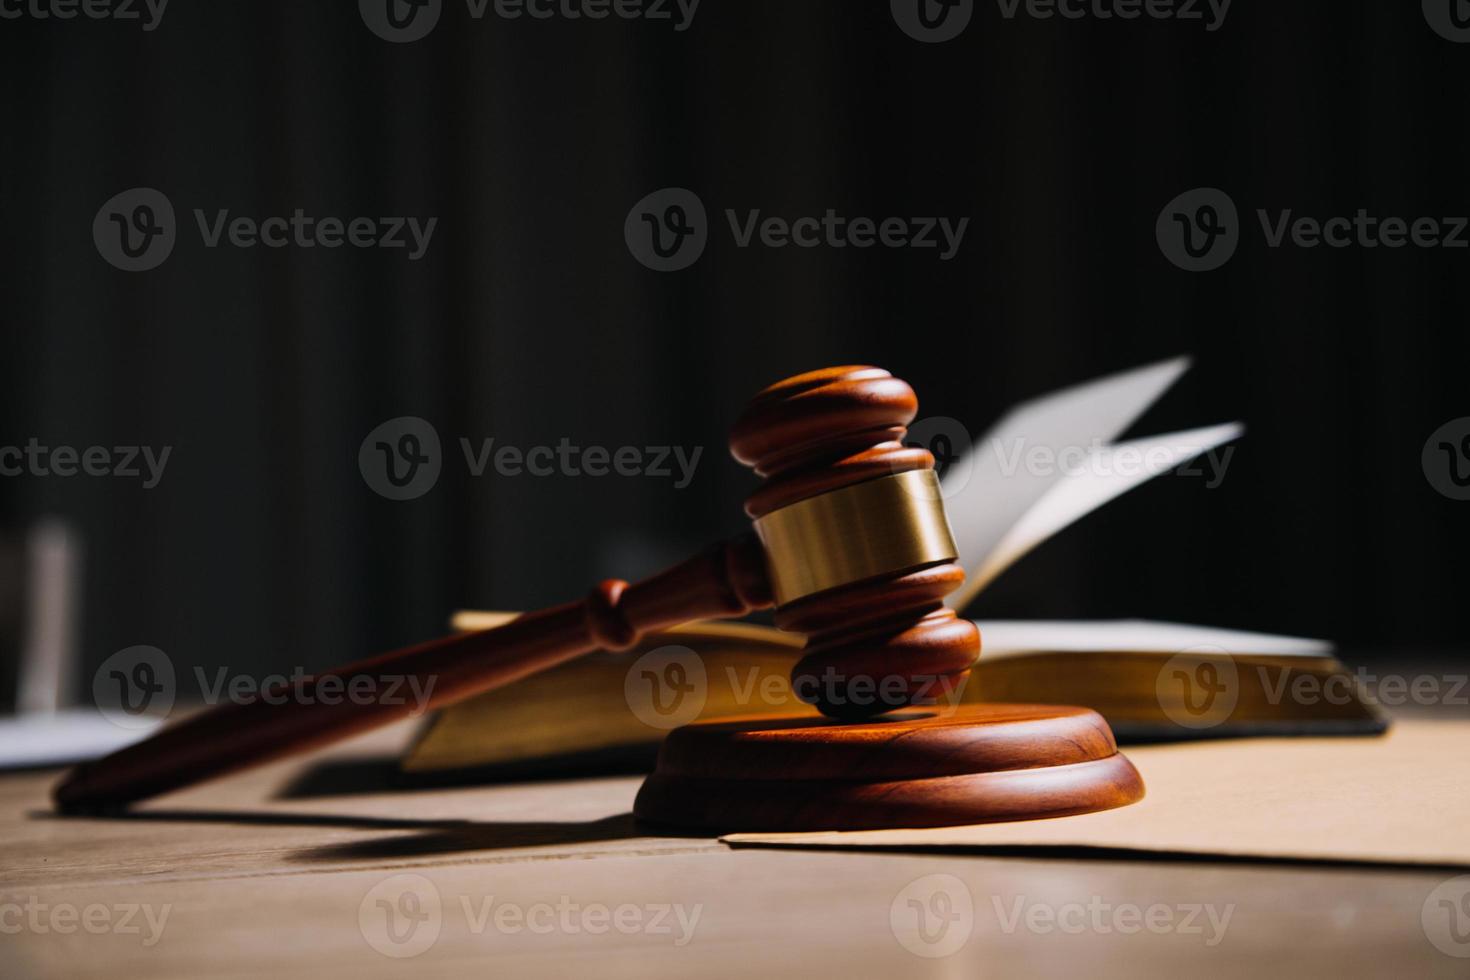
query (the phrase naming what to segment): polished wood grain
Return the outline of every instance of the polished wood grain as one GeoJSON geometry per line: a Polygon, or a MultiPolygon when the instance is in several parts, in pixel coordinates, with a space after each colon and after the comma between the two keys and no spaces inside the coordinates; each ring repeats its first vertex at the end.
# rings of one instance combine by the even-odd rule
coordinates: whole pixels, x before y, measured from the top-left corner
{"type": "Polygon", "coordinates": [[[832,830],[942,826],[1061,816],[1125,806],[1144,797],[1143,783],[1134,767],[1119,753],[1106,721],[1089,709],[1039,705],[979,705],[939,715],[911,710],[867,723],[841,724],[814,718],[736,720],[696,724],[674,730],[664,742],[656,769],[639,792],[634,814],[654,824],[718,830],[757,826],[771,831],[832,830]]]}

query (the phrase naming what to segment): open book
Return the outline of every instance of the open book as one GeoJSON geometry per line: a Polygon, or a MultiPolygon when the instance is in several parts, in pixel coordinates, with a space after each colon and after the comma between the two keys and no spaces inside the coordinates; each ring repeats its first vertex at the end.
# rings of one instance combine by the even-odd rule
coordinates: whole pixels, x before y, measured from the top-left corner
{"type": "MultiPolygon", "coordinates": [[[[966,684],[934,693],[932,710],[979,700],[1084,705],[1103,713],[1121,741],[1278,734],[1378,733],[1387,725],[1324,641],[1138,620],[1096,621],[979,621],[983,653],[966,684]]],[[[803,639],[771,628],[747,623],[696,623],[654,636],[632,653],[592,655],[450,708],[431,721],[402,764],[408,773],[441,774],[583,766],[596,759],[648,762],[666,730],[694,720],[812,711],[793,697],[787,678],[803,639]]],[[[1244,432],[1238,422],[1119,442],[1117,438],[1189,368],[1188,358],[1178,358],[1089,382],[1016,406],[969,448],[965,434],[944,432],[942,490],[967,582],[948,602],[960,611],[1018,559],[1084,515],[1152,478],[1226,446],[1244,432]]],[[[508,621],[516,614],[465,611],[453,618],[456,629],[483,629],[508,621]]],[[[921,441],[929,426],[920,423],[912,431],[921,441]]]]}

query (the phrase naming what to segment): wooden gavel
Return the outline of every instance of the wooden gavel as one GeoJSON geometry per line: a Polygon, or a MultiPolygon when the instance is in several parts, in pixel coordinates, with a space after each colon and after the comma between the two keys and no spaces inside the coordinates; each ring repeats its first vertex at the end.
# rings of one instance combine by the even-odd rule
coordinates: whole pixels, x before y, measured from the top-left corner
{"type": "Polygon", "coordinates": [[[220,775],[327,744],[403,718],[420,709],[442,707],[505,685],[593,650],[629,650],[647,633],[699,619],[738,617],[773,604],[778,628],[808,634],[804,655],[792,670],[793,691],[830,717],[859,721],[910,704],[938,680],[957,681],[979,656],[979,631],[942,604],[963,581],[929,452],[901,442],[918,408],[909,385],[873,367],[837,367],[799,375],[766,388],[752,400],[734,427],[730,444],[735,458],[766,479],[745,504],[755,529],[642,582],[603,581],[582,600],[530,613],[498,628],[431,641],[317,675],[297,685],[297,697],[263,696],[207,710],[100,760],[75,767],[53,792],[58,807],[69,810],[123,805],[220,775]],[[326,678],[338,693],[362,676],[433,679],[428,704],[317,696],[326,678]]]}

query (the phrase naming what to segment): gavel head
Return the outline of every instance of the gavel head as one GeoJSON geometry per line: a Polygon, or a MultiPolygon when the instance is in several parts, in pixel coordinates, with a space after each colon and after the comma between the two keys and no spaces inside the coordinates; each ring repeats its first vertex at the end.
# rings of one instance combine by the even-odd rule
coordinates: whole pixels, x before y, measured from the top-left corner
{"type": "Polygon", "coordinates": [[[929,451],[902,444],[906,428],[917,414],[917,399],[908,384],[874,367],[836,367],[794,376],[764,390],[752,400],[733,428],[730,447],[736,459],[752,468],[767,481],[745,503],[765,550],[776,606],[776,626],[808,635],[804,655],[792,671],[793,692],[831,717],[856,721],[911,704],[933,703],[955,693],[980,652],[979,630],[943,605],[943,598],[964,583],[929,451]]]}

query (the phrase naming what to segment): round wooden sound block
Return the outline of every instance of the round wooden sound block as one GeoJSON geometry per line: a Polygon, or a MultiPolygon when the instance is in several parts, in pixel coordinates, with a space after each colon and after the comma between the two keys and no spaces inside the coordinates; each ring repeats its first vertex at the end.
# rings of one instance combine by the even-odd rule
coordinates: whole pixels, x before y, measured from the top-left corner
{"type": "Polygon", "coordinates": [[[927,827],[1056,817],[1121,807],[1143,798],[1141,776],[1118,750],[1109,726],[1098,713],[1084,708],[1038,705],[966,705],[949,714],[914,709],[867,723],[841,724],[820,717],[741,719],[694,724],[671,731],[661,750],[656,768],[641,787],[633,810],[638,819],[662,825],[720,831],[805,831],[927,827]]]}

